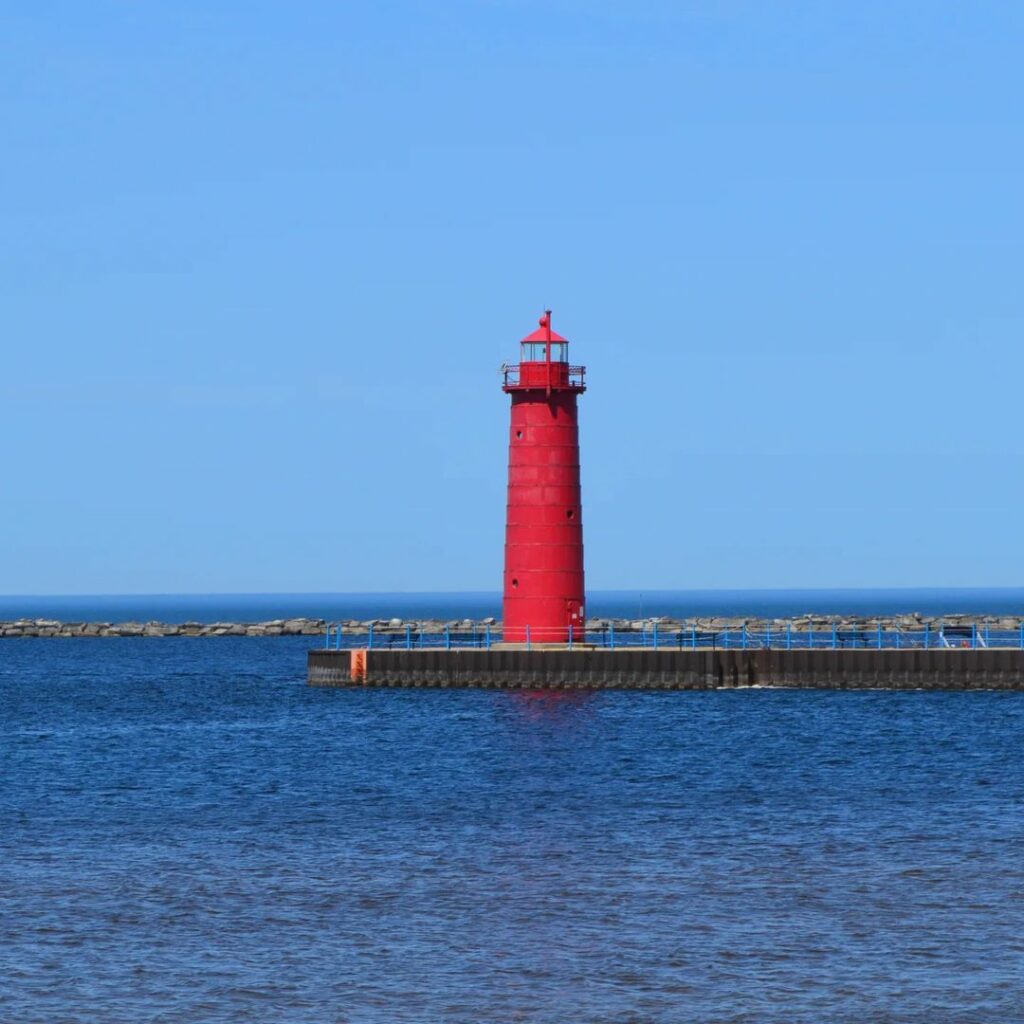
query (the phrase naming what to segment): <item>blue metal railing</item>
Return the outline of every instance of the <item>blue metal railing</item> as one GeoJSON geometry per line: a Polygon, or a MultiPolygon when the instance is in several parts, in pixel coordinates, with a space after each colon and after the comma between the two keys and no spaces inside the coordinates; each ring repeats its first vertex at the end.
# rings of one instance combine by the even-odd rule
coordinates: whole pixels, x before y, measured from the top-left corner
{"type": "Polygon", "coordinates": [[[493,644],[501,642],[501,633],[488,626],[475,627],[471,629],[456,629],[448,628],[438,631],[421,631],[407,625],[403,630],[374,630],[372,626],[363,632],[346,632],[341,624],[331,623],[327,625],[325,645],[328,649],[417,649],[421,648],[464,649],[489,649],[493,644]]]}
{"type": "MultiPolygon", "coordinates": [[[[597,648],[788,650],[911,649],[1024,649],[1024,624],[1018,629],[996,629],[987,624],[925,626],[918,630],[895,629],[881,625],[852,627],[836,623],[826,628],[802,629],[790,623],[776,625],[758,624],[757,628],[745,625],[733,628],[709,629],[694,626],[670,629],[656,624],[637,630],[611,626],[602,629],[545,631],[526,627],[516,639],[516,645],[528,648],[538,645],[597,648]]],[[[485,626],[427,631],[408,626],[401,629],[346,631],[341,623],[328,623],[324,645],[329,649],[489,649],[504,642],[502,628],[485,626]]]]}

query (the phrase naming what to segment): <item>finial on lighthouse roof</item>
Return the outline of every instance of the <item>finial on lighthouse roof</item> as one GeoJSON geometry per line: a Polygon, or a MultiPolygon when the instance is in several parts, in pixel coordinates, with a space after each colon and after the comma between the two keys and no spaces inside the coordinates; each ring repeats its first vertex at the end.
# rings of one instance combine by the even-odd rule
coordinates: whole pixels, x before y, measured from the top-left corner
{"type": "Polygon", "coordinates": [[[551,310],[545,310],[539,320],[539,328],[529,335],[522,339],[523,342],[564,342],[568,340],[551,329],[551,310]]]}

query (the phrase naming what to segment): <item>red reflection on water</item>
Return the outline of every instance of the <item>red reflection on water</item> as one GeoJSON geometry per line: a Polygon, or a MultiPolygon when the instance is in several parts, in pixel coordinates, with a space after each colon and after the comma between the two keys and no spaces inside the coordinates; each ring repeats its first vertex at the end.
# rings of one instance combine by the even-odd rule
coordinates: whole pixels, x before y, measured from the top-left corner
{"type": "Polygon", "coordinates": [[[512,691],[509,695],[514,706],[528,718],[540,720],[549,720],[567,716],[576,717],[579,710],[591,704],[595,691],[586,690],[582,691],[550,690],[538,689],[532,690],[512,691]]]}

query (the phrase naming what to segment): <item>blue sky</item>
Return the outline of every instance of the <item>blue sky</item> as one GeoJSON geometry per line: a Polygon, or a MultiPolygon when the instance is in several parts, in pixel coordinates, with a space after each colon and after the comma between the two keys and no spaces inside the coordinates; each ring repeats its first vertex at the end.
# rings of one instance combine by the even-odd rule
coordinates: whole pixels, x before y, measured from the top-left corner
{"type": "Polygon", "coordinates": [[[874,3],[445,0],[441,2],[14,2],[0,12],[0,267],[1,593],[498,589],[501,573],[507,407],[497,373],[546,304],[590,375],[581,413],[587,582],[594,588],[1021,585],[1021,434],[1024,220],[1022,108],[1024,7],[1011,3],[874,3]]]}

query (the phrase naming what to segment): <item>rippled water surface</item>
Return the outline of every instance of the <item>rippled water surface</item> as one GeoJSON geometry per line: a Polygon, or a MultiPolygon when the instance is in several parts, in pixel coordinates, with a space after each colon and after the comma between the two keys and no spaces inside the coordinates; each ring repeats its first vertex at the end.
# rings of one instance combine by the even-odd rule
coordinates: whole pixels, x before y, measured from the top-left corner
{"type": "Polygon", "coordinates": [[[302,639],[8,641],[0,643],[0,1015],[3,1022],[514,1022],[1024,1022],[1024,694],[747,691],[743,692],[548,696],[488,692],[311,690],[305,687],[302,639]]]}

